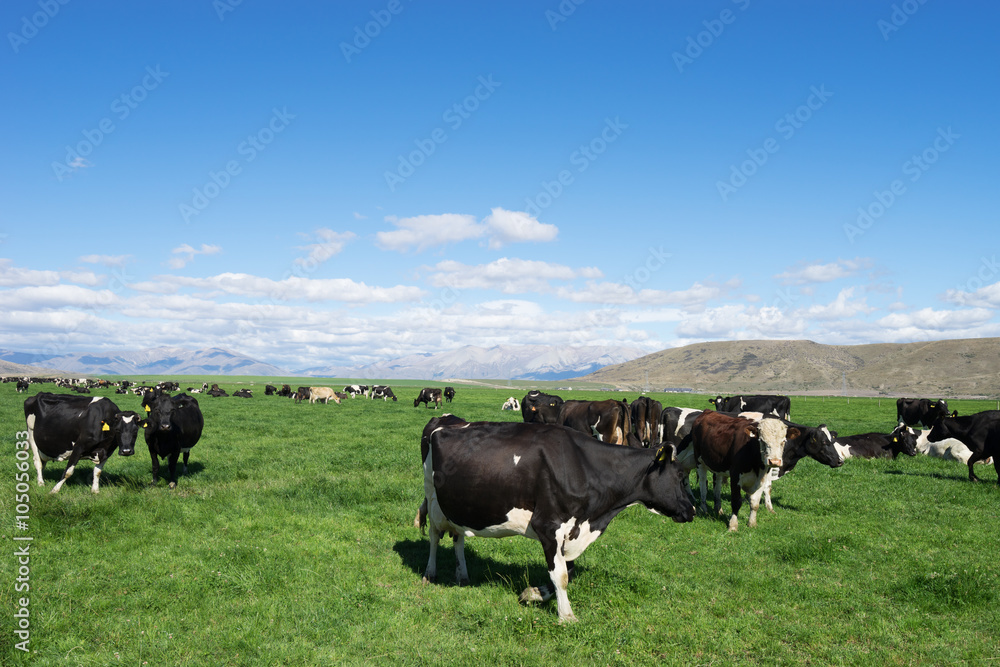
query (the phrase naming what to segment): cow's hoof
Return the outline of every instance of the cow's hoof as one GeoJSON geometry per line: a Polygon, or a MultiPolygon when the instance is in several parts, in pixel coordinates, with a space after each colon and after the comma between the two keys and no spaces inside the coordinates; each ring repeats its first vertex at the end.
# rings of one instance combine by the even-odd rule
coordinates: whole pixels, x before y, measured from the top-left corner
{"type": "Polygon", "coordinates": [[[559,623],[562,624],[570,623],[574,623],[578,622],[578,618],[573,614],[571,613],[565,616],[561,616],[559,619],[559,623]]]}
{"type": "Polygon", "coordinates": [[[544,601],[544,599],[537,587],[527,587],[520,595],[519,600],[521,603],[538,602],[544,601]]]}

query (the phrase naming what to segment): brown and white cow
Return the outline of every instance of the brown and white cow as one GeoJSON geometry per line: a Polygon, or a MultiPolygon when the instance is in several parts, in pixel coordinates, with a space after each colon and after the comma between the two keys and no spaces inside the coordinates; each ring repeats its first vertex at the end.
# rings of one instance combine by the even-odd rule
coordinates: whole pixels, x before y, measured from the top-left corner
{"type": "MultiPolygon", "coordinates": [[[[783,421],[775,418],[764,418],[759,421],[726,415],[713,411],[705,411],[696,419],[692,428],[691,451],[698,468],[701,497],[701,510],[706,513],[707,472],[729,473],[730,479],[732,513],[729,522],[729,530],[734,531],[738,529],[738,512],[743,502],[741,490],[747,493],[751,508],[748,526],[756,527],[757,512],[769,473],[781,467],[786,438],[798,438],[799,430],[787,427],[783,421]]],[[[717,486],[715,500],[716,511],[721,513],[721,497],[717,486]]],[[[691,461],[684,461],[682,465],[689,468],[691,461]]]]}
{"type": "Polygon", "coordinates": [[[627,445],[630,431],[630,411],[628,405],[622,401],[609,399],[601,401],[571,400],[564,401],[560,409],[558,423],[595,437],[603,442],[621,445],[627,445]]]}
{"type": "Polygon", "coordinates": [[[328,387],[309,387],[309,403],[311,404],[321,400],[326,404],[331,400],[338,404],[340,403],[340,399],[332,388],[328,387]]]}

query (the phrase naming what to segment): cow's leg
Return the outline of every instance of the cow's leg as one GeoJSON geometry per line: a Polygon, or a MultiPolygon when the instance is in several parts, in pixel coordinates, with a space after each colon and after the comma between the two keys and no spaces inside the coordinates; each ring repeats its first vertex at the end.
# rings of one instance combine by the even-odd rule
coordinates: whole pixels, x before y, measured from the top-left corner
{"type": "Polygon", "coordinates": [[[434,522],[430,520],[428,533],[429,535],[430,551],[427,566],[423,578],[424,583],[435,583],[437,575],[437,553],[438,545],[441,536],[441,532],[434,522]]]}
{"type": "Polygon", "coordinates": [[[754,529],[757,525],[757,510],[758,512],[761,497],[765,489],[764,483],[760,480],[748,495],[751,509],[748,526],[754,529]]]}
{"type": "Polygon", "coordinates": [[[34,464],[37,474],[37,482],[39,486],[44,486],[44,481],[42,473],[45,463],[41,458],[34,436],[34,429],[37,415],[31,414],[26,417],[27,430],[29,447],[32,453],[34,464]]]}
{"type": "Polygon", "coordinates": [[[458,534],[454,534],[453,539],[456,562],[456,580],[460,586],[464,586],[469,585],[470,581],[468,573],[467,566],[464,554],[464,535],[458,534]]]}
{"type": "Polygon", "coordinates": [[[177,463],[180,451],[175,449],[170,454],[168,460],[168,469],[170,482],[169,483],[168,488],[173,489],[177,487],[177,463]]]}
{"type": "Polygon", "coordinates": [[[703,514],[707,514],[707,468],[702,464],[698,464],[698,475],[700,495],[700,504],[699,511],[703,514]]]}
{"type": "Polygon", "coordinates": [[[721,489],[726,480],[727,474],[725,473],[713,473],[714,508],[717,515],[721,516],[723,515],[723,511],[721,503],[721,489]]]}
{"type": "Polygon", "coordinates": [[[151,486],[156,486],[158,482],[159,466],[159,461],[156,449],[151,445],[149,449],[152,461],[151,471],[152,469],[152,479],[151,486]]]}
{"type": "Polygon", "coordinates": [[[100,476],[103,470],[104,465],[107,459],[103,459],[96,463],[94,467],[93,473],[92,492],[96,494],[99,493],[99,482],[100,476]]]}
{"type": "Polygon", "coordinates": [[[732,515],[729,521],[729,530],[735,532],[738,528],[738,513],[742,503],[742,490],[739,484],[738,475],[731,475],[730,478],[732,515]]]}
{"type": "Polygon", "coordinates": [[[972,453],[967,462],[969,473],[969,477],[970,481],[981,481],[975,474],[973,465],[984,457],[984,450],[980,450],[972,453]]]}
{"type": "Polygon", "coordinates": [[[187,476],[188,473],[188,465],[189,455],[192,448],[186,448],[181,450],[183,457],[183,466],[182,473],[187,476]]]}
{"type": "Polygon", "coordinates": [[[58,492],[66,481],[72,476],[76,465],[82,453],[82,448],[78,447],[74,447],[74,449],[67,460],[67,466],[63,476],[60,480],[54,487],[50,493],[54,494],[58,492]]]}

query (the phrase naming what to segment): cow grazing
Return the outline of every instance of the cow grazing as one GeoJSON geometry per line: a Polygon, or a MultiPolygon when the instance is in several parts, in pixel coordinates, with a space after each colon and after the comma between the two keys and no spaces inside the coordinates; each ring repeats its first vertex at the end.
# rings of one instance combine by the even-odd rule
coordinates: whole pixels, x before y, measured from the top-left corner
{"type": "Polygon", "coordinates": [[[361,395],[367,398],[369,389],[368,385],[360,385],[354,384],[345,386],[344,391],[345,393],[349,394],[351,398],[355,398],[357,395],[361,395]]]}
{"type": "MultiPolygon", "coordinates": [[[[947,402],[943,399],[933,401],[929,399],[918,399],[898,398],[897,403],[897,423],[907,426],[913,426],[922,425],[930,429],[939,418],[949,416],[947,402]]],[[[957,416],[956,413],[950,416],[957,416]]]]}
{"type": "Polygon", "coordinates": [[[326,387],[309,387],[309,403],[311,404],[321,400],[326,405],[332,399],[336,404],[340,404],[340,398],[336,397],[336,393],[332,388],[326,387]]]}
{"type": "Polygon", "coordinates": [[[662,404],[658,401],[645,396],[640,396],[630,404],[632,430],[642,445],[647,447],[659,445],[660,431],[659,427],[662,410],[662,404]]]}
{"type": "Polygon", "coordinates": [[[973,469],[974,464],[989,457],[993,458],[993,464],[998,475],[998,484],[1000,484],[1000,411],[992,410],[959,417],[944,417],[937,420],[927,435],[927,443],[937,443],[950,439],[958,440],[972,452],[966,462],[968,468],[970,481],[980,481],[973,469]]]}
{"type": "Polygon", "coordinates": [[[549,395],[536,390],[532,390],[526,394],[521,403],[522,420],[526,423],[543,423],[554,424],[559,423],[560,410],[564,401],[561,397],[554,395],[549,395]]]}
{"type": "Polygon", "coordinates": [[[760,412],[766,415],[771,415],[786,420],[790,419],[790,397],[779,395],[736,395],[738,396],[726,397],[718,396],[714,399],[708,399],[718,412],[760,412]]]}
{"type": "Polygon", "coordinates": [[[520,403],[515,397],[511,396],[505,402],[502,406],[500,410],[520,411],[521,407],[520,403]]]}
{"type": "Polygon", "coordinates": [[[451,403],[455,395],[455,389],[449,385],[444,388],[443,395],[447,402],[451,403]]]}
{"type": "Polygon", "coordinates": [[[395,402],[398,400],[390,386],[376,385],[372,387],[371,394],[371,400],[378,398],[382,398],[384,402],[390,399],[395,402]]]}
{"type": "Polygon", "coordinates": [[[62,477],[50,493],[57,493],[73,473],[76,465],[81,458],[94,461],[92,491],[99,494],[99,479],[107,460],[117,449],[122,456],[132,456],[141,420],[137,412],[120,410],[110,399],[81,397],[43,392],[26,399],[24,405],[29,447],[33,457],[39,487],[44,485],[42,471],[47,461],[67,461],[67,466],[62,477]]]}
{"type": "Polygon", "coordinates": [[[521,595],[521,601],[545,601],[555,595],[560,622],[576,621],[565,590],[573,573],[573,562],[596,540],[620,511],[636,502],[679,523],[693,520],[695,508],[681,488],[681,472],[662,451],[616,447],[597,442],[588,436],[557,425],[479,422],[436,427],[422,445],[426,510],[417,523],[429,525],[430,552],[424,579],[432,583],[437,577],[437,547],[442,534],[452,534],[457,564],[456,575],[460,585],[470,582],[464,555],[465,536],[503,537],[519,534],[541,542],[551,583],[526,589],[521,595]]]}
{"type": "MultiPolygon", "coordinates": [[[[707,472],[729,473],[730,479],[732,513],[729,522],[729,531],[738,529],[738,512],[743,502],[741,490],[746,491],[751,505],[751,511],[748,526],[756,528],[756,517],[767,476],[771,470],[780,468],[786,439],[800,437],[797,429],[787,427],[782,421],[775,418],[766,418],[757,422],[745,418],[726,415],[713,411],[706,411],[695,419],[691,434],[691,453],[697,465],[701,490],[701,510],[706,513],[707,472]]],[[[722,510],[717,488],[716,499],[716,512],[722,510]]],[[[690,470],[691,462],[686,461],[681,464],[690,470]]]]}
{"type": "Polygon", "coordinates": [[[600,440],[611,444],[626,445],[630,431],[630,411],[626,402],[610,399],[602,401],[568,400],[563,402],[560,411],[558,423],[595,437],[600,440]]]}
{"type": "Polygon", "coordinates": [[[901,424],[889,434],[869,433],[838,437],[835,442],[838,451],[843,459],[854,458],[861,458],[870,459],[879,458],[894,459],[901,453],[911,456],[915,456],[917,452],[917,436],[914,430],[901,424]]]}
{"type": "Polygon", "coordinates": [[[268,396],[274,395],[277,390],[275,386],[270,384],[266,384],[265,387],[265,395],[268,396]]]}
{"type": "Polygon", "coordinates": [[[176,465],[179,457],[183,454],[183,474],[188,474],[187,466],[191,449],[199,440],[204,426],[204,421],[200,408],[196,399],[183,393],[172,397],[162,392],[155,391],[146,393],[142,404],[148,415],[143,423],[145,439],[152,459],[152,485],[156,486],[159,476],[159,458],[166,458],[168,463],[169,480],[169,489],[177,488],[177,474],[176,465]]]}
{"type": "Polygon", "coordinates": [[[420,391],[418,397],[414,401],[414,407],[416,407],[423,402],[428,409],[433,403],[434,409],[442,405],[442,390],[439,388],[425,388],[420,391]]]}

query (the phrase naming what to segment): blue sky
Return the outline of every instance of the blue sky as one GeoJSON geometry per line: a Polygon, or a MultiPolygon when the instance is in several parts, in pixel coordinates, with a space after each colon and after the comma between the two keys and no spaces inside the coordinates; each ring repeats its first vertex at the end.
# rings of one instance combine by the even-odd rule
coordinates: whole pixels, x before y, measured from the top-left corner
{"type": "Polygon", "coordinates": [[[903,342],[1000,335],[996,173],[1000,6],[985,2],[762,2],[573,2],[470,3],[403,0],[353,3],[214,1],[141,3],[17,0],[0,7],[4,127],[0,173],[0,348],[45,353],[220,345],[288,368],[365,362],[474,344],[631,345],[650,351],[702,341],[787,338],[834,344],[903,342]]]}

